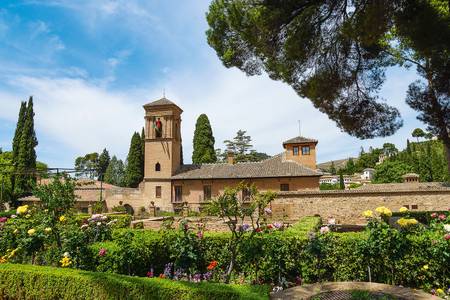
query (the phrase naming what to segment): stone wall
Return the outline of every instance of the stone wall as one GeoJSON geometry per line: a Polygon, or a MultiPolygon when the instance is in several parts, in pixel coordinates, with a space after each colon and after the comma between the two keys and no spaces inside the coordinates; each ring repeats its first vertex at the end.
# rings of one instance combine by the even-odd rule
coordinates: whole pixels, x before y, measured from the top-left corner
{"type": "Polygon", "coordinates": [[[428,211],[431,210],[448,210],[450,207],[450,188],[446,189],[437,189],[421,190],[417,189],[403,190],[384,190],[375,191],[367,190],[321,191],[315,192],[311,191],[295,192],[280,192],[272,204],[272,208],[274,217],[284,217],[286,219],[294,220],[306,216],[319,215],[326,220],[329,217],[334,217],[339,224],[361,224],[365,223],[365,219],[361,213],[365,210],[374,210],[379,206],[385,206],[389,208],[393,211],[397,211],[401,206],[408,206],[412,210],[428,211]]]}

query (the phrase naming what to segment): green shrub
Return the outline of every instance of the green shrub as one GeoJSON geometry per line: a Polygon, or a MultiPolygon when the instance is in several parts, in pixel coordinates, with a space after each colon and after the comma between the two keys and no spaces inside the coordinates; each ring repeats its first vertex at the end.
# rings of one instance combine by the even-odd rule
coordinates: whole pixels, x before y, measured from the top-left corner
{"type": "Polygon", "coordinates": [[[0,211],[0,217],[8,217],[8,218],[15,214],[16,214],[16,210],[11,210],[7,211],[0,211]]]}
{"type": "Polygon", "coordinates": [[[0,294],[2,299],[75,299],[183,299],[268,299],[269,286],[243,286],[208,283],[193,283],[153,278],[142,278],[104,273],[89,272],[71,269],[67,269],[26,265],[2,264],[0,268],[0,294]]]}

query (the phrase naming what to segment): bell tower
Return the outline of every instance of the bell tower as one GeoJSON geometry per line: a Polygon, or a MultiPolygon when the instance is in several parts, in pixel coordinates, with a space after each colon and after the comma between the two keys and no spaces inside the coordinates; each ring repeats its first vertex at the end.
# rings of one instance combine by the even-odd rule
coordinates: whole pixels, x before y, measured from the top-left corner
{"type": "Polygon", "coordinates": [[[164,97],[156,101],[147,104],[143,106],[145,110],[145,149],[144,170],[145,194],[158,206],[164,209],[171,207],[171,176],[175,174],[181,163],[181,114],[183,111],[174,103],[164,97]]]}

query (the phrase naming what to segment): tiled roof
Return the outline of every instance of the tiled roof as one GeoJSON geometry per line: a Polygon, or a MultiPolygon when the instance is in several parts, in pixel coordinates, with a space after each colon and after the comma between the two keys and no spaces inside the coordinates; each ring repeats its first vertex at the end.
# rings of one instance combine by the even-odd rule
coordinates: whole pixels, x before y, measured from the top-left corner
{"type": "Polygon", "coordinates": [[[284,160],[284,154],[279,154],[271,158],[258,162],[252,162],[238,163],[233,165],[226,163],[213,164],[191,165],[185,165],[181,166],[172,179],[232,179],[259,178],[282,177],[320,176],[323,174],[293,161],[284,160]]]}
{"type": "Polygon", "coordinates": [[[288,144],[305,143],[318,143],[318,140],[314,139],[307,138],[300,136],[296,136],[298,137],[295,137],[283,142],[283,145],[288,144]]]}
{"type": "Polygon", "coordinates": [[[160,99],[146,104],[145,103],[144,107],[154,107],[158,106],[171,105],[175,106],[180,109],[175,103],[171,101],[164,97],[160,99]]]}

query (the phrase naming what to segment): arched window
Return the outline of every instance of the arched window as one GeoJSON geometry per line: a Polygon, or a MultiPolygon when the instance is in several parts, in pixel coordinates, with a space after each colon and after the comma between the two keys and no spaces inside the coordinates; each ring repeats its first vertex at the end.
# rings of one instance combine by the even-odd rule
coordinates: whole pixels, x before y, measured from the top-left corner
{"type": "Polygon", "coordinates": [[[159,162],[155,164],[155,171],[159,172],[160,170],[161,172],[161,166],[159,162]]]}

